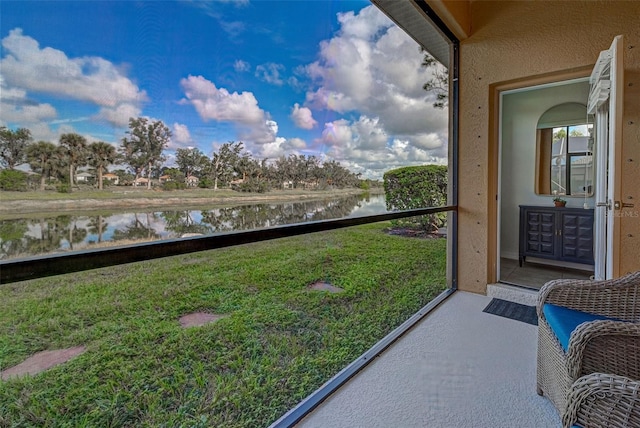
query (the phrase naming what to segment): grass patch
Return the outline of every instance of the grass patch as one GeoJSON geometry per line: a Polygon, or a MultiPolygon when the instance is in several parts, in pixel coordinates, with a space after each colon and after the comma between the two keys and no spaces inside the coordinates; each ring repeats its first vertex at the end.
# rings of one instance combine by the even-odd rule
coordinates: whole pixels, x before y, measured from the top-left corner
{"type": "Polygon", "coordinates": [[[0,427],[81,426],[155,427],[200,426],[256,427],[270,424],[445,289],[446,241],[442,239],[418,239],[386,235],[386,222],[78,273],[0,286],[0,369],[15,365],[37,351],[85,344],[88,350],[76,359],[36,376],[0,382],[0,427]],[[196,328],[182,329],[177,321],[181,315],[199,311],[229,315],[215,323],[196,328]],[[308,291],[307,285],[321,279],[345,290],[338,294],[308,291]]]}
{"type": "Polygon", "coordinates": [[[349,189],[316,190],[312,191],[300,189],[280,190],[273,190],[263,194],[237,192],[229,189],[221,189],[217,190],[209,189],[192,188],[175,191],[165,191],[158,189],[148,189],[140,187],[113,187],[100,190],[86,187],[81,189],[76,189],[69,193],[62,193],[55,191],[31,191],[27,192],[5,191],[0,191],[1,199],[6,202],[23,200],[42,201],[75,200],[122,200],[136,198],[167,199],[179,197],[185,199],[244,199],[253,197],[270,198],[282,197],[288,199],[292,197],[304,195],[308,196],[313,195],[327,197],[344,194],[363,193],[361,189],[347,188],[349,189]]]}

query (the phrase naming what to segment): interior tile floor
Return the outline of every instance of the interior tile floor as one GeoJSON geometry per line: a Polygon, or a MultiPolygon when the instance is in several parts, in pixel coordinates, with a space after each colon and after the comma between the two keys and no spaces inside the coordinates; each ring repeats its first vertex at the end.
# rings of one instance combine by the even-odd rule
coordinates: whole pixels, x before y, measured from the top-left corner
{"type": "Polygon", "coordinates": [[[500,282],[527,287],[535,289],[539,289],[548,281],[555,279],[589,279],[593,272],[567,268],[558,267],[535,263],[527,261],[520,267],[517,260],[501,258],[500,263],[500,282]]]}

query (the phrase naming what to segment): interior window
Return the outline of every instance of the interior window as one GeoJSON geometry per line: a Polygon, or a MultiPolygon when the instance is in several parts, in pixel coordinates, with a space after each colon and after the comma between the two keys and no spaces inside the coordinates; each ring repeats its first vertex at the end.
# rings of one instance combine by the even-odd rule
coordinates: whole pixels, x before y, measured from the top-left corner
{"type": "Polygon", "coordinates": [[[591,194],[593,185],[593,158],[589,144],[593,128],[592,124],[581,124],[583,125],[554,127],[552,133],[550,168],[550,194],[556,195],[579,196],[591,194]]]}
{"type": "Polygon", "coordinates": [[[588,123],[586,108],[583,104],[570,102],[554,106],[545,112],[539,119],[536,131],[536,143],[535,194],[542,195],[585,197],[592,196],[594,187],[593,128],[593,124],[588,123]]]}

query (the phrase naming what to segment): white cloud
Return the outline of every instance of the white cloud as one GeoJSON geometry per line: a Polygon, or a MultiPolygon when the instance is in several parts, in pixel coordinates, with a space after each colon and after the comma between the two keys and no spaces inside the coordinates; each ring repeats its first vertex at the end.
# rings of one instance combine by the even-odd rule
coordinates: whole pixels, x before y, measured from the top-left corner
{"type": "Polygon", "coordinates": [[[300,107],[298,103],[295,103],[291,113],[291,117],[297,127],[308,130],[313,128],[317,125],[317,121],[313,118],[312,113],[310,109],[306,107],[300,107]]]}
{"type": "Polygon", "coordinates": [[[34,141],[45,141],[57,143],[58,139],[61,134],[52,130],[50,126],[45,122],[39,122],[37,123],[29,124],[28,128],[34,141]]]}
{"type": "MultiPolygon", "coordinates": [[[[3,120],[13,122],[19,125],[30,125],[36,122],[57,117],[57,113],[53,106],[27,99],[27,92],[36,94],[41,93],[82,101],[99,107],[99,111],[93,118],[106,121],[117,127],[126,126],[129,118],[141,114],[140,104],[147,99],[146,93],[141,90],[112,63],[99,57],[88,57],[70,58],[62,51],[49,47],[41,48],[36,40],[23,34],[21,29],[15,28],[1,41],[6,55],[0,60],[2,95],[2,104],[3,120]]],[[[62,118],[59,123],[84,120],[87,118],[62,118]]]]}
{"type": "Polygon", "coordinates": [[[443,147],[444,143],[440,138],[437,133],[424,133],[422,134],[416,134],[411,137],[411,141],[414,146],[418,148],[426,150],[430,150],[439,149],[443,147]]]}
{"type": "Polygon", "coordinates": [[[323,143],[332,146],[346,146],[351,144],[353,140],[353,134],[349,122],[343,118],[326,124],[322,134],[322,139],[323,143]]]}
{"type": "Polygon", "coordinates": [[[201,76],[191,76],[184,78],[180,82],[187,98],[182,101],[192,104],[200,116],[202,120],[207,121],[211,120],[233,122],[250,125],[263,123],[266,119],[265,112],[259,108],[257,100],[252,92],[244,92],[240,93],[236,92],[231,93],[224,88],[217,88],[214,83],[201,76]]]}
{"type": "Polygon", "coordinates": [[[248,62],[241,60],[236,60],[234,64],[234,67],[235,71],[240,72],[245,72],[250,70],[250,65],[248,62]]]}
{"type": "Polygon", "coordinates": [[[30,125],[55,118],[58,114],[52,105],[45,103],[39,103],[33,100],[28,99],[26,91],[24,89],[8,87],[3,77],[0,74],[0,111],[2,114],[0,118],[0,125],[4,126],[10,123],[17,123],[21,125],[30,125]]]}
{"type": "Polygon", "coordinates": [[[382,30],[391,26],[389,19],[375,7],[370,6],[362,9],[357,15],[352,11],[338,14],[338,20],[341,25],[341,31],[344,36],[351,37],[356,37],[362,39],[371,39],[382,30]]]}
{"type": "Polygon", "coordinates": [[[353,151],[358,150],[368,150],[372,151],[385,150],[388,139],[388,137],[378,118],[370,118],[362,115],[356,122],[350,122],[344,119],[337,120],[330,123],[325,123],[325,128],[322,134],[322,139],[325,144],[353,151]]]}
{"type": "Polygon", "coordinates": [[[380,176],[382,171],[398,166],[399,159],[408,164],[431,162],[441,163],[446,157],[448,125],[448,111],[432,108],[435,95],[422,90],[423,84],[432,78],[432,71],[421,66],[423,55],[414,41],[373,6],[367,6],[357,13],[351,12],[339,14],[338,18],[341,28],[333,38],[321,42],[317,61],[307,65],[303,70],[315,86],[307,92],[304,106],[314,110],[324,109],[344,114],[357,113],[361,117],[353,121],[344,119],[326,123],[321,139],[317,143],[329,146],[327,154],[346,165],[357,166],[361,171],[380,176]]]}
{"type": "Polygon", "coordinates": [[[47,122],[51,125],[56,125],[74,123],[87,121],[91,118],[89,117],[84,116],[84,117],[71,118],[67,119],[51,120],[53,121],[47,122]]]}
{"type": "Polygon", "coordinates": [[[128,127],[129,119],[137,117],[141,115],[141,109],[135,105],[126,103],[122,103],[114,108],[106,107],[101,108],[99,112],[94,118],[104,120],[118,127],[128,127]]]}
{"type": "Polygon", "coordinates": [[[239,127],[238,131],[238,135],[241,141],[260,145],[273,142],[276,137],[278,129],[278,126],[276,122],[271,120],[265,120],[264,122],[255,126],[247,127],[239,127]]]}
{"type": "Polygon", "coordinates": [[[285,66],[281,64],[271,63],[267,63],[256,66],[255,76],[264,81],[270,84],[281,86],[284,82],[281,77],[280,73],[285,70],[285,66]]]}
{"type": "Polygon", "coordinates": [[[57,144],[59,143],[60,136],[63,134],[72,133],[80,134],[86,138],[88,143],[99,141],[108,141],[109,137],[101,138],[98,137],[94,134],[88,134],[78,130],[68,123],[60,123],[58,127],[53,128],[50,126],[52,122],[37,122],[39,123],[28,124],[28,128],[34,141],[45,141],[57,144]]]}
{"type": "Polygon", "coordinates": [[[271,134],[276,135],[278,132],[279,127],[278,126],[277,122],[273,120],[268,120],[264,123],[271,134]]]}
{"type": "Polygon", "coordinates": [[[50,47],[40,48],[36,39],[23,35],[22,29],[18,28],[10,31],[8,36],[1,41],[6,54],[0,62],[3,76],[9,85],[31,91],[59,95],[92,103],[107,108],[116,109],[123,103],[136,105],[147,99],[146,93],[142,91],[112,63],[99,57],[88,57],[70,58],[62,51],[50,47]]]}
{"type": "Polygon", "coordinates": [[[275,137],[273,141],[257,146],[247,146],[247,149],[257,158],[261,159],[266,158],[271,159],[275,159],[281,156],[287,156],[291,154],[301,154],[301,152],[307,148],[307,143],[302,139],[296,137],[288,139],[281,137],[275,137]]]}
{"type": "Polygon", "coordinates": [[[278,130],[277,123],[269,118],[267,113],[258,106],[258,102],[252,92],[231,93],[224,88],[217,88],[214,83],[201,76],[190,76],[180,81],[186,96],[180,103],[193,105],[203,121],[213,120],[223,122],[229,122],[235,124],[238,129],[238,135],[242,141],[263,144],[273,142],[278,130]]]}
{"type": "Polygon", "coordinates": [[[193,145],[193,141],[191,137],[190,132],[187,126],[176,122],[172,127],[172,136],[171,141],[168,148],[170,149],[185,148],[189,147],[193,145]]]}
{"type": "Polygon", "coordinates": [[[372,70],[369,66],[371,62],[371,44],[365,40],[337,36],[330,40],[321,42],[320,51],[321,60],[307,66],[307,71],[312,80],[318,82],[321,87],[315,92],[307,92],[307,100],[311,106],[318,108],[327,108],[341,113],[353,110],[362,105],[370,98],[375,88],[375,83],[372,70]]]}
{"type": "Polygon", "coordinates": [[[287,142],[289,146],[289,147],[293,148],[297,150],[301,150],[306,149],[307,145],[306,141],[300,138],[293,137],[295,138],[288,139],[287,142]]]}
{"type": "Polygon", "coordinates": [[[361,172],[365,177],[380,178],[385,171],[402,166],[430,163],[445,163],[447,146],[445,141],[439,137],[437,133],[427,133],[392,137],[386,132],[384,124],[377,118],[371,118],[363,115],[356,121],[341,119],[326,123],[320,140],[315,142],[328,148],[327,156],[338,161],[344,166],[355,172],[361,172]]]}
{"type": "Polygon", "coordinates": [[[191,138],[190,133],[187,126],[183,124],[175,123],[174,122],[173,127],[172,137],[177,143],[186,144],[191,142],[191,138]]]}
{"type": "Polygon", "coordinates": [[[0,120],[5,123],[18,123],[23,125],[36,123],[44,120],[48,120],[56,117],[56,111],[54,107],[49,104],[27,105],[19,106],[7,104],[4,100],[0,102],[0,109],[2,112],[2,117],[0,120]]]}
{"type": "Polygon", "coordinates": [[[258,149],[258,153],[255,157],[262,158],[267,158],[274,159],[289,153],[287,149],[287,142],[285,138],[281,137],[276,137],[274,141],[261,145],[258,149]]]}

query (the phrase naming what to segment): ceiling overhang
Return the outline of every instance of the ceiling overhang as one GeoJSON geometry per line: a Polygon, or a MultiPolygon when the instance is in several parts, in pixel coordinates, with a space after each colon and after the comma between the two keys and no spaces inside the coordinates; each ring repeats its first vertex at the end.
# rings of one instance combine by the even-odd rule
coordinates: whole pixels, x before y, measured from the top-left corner
{"type": "Polygon", "coordinates": [[[450,42],[433,23],[424,10],[412,0],[405,1],[391,0],[370,0],[375,5],[419,44],[437,60],[448,68],[450,64],[450,42]]]}

